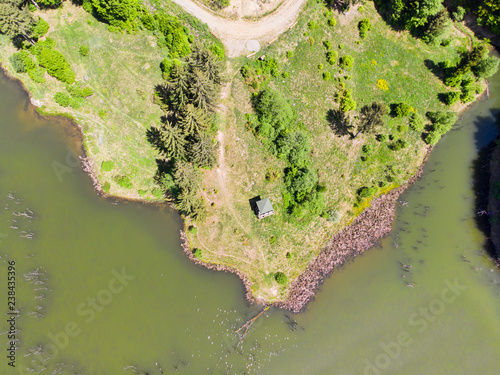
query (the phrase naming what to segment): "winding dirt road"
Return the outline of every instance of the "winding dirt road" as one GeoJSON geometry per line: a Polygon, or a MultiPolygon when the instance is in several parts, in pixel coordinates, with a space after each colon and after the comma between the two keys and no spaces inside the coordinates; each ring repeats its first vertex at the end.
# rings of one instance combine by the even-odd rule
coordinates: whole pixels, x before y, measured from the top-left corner
{"type": "Polygon", "coordinates": [[[228,56],[233,57],[254,52],[256,43],[251,41],[258,41],[260,45],[264,45],[272,41],[288,29],[294,24],[301,9],[307,0],[284,0],[277,10],[268,16],[263,17],[256,21],[242,20],[231,20],[220,17],[214,14],[207,9],[190,0],[172,0],[186,11],[199,19],[208,25],[211,31],[223,42],[226,47],[228,56]]]}

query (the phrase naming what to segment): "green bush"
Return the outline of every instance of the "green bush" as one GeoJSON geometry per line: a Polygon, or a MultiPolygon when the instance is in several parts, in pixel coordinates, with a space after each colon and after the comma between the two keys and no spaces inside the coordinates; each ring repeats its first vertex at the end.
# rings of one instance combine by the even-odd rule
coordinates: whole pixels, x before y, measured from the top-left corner
{"type": "Polygon", "coordinates": [[[349,70],[352,68],[354,61],[353,57],[349,55],[344,55],[346,56],[342,56],[339,61],[339,66],[343,69],[349,70]]]}
{"type": "Polygon", "coordinates": [[[362,148],[362,152],[363,152],[367,154],[373,153],[374,149],[373,145],[369,144],[365,144],[362,148]]]}
{"type": "Polygon", "coordinates": [[[198,230],[195,226],[191,225],[190,227],[189,225],[188,232],[194,235],[196,235],[198,231],[198,230]]]}
{"type": "Polygon", "coordinates": [[[312,20],[310,21],[308,21],[307,25],[309,29],[313,30],[314,29],[318,28],[318,25],[316,21],[312,20]]]}
{"type": "Polygon", "coordinates": [[[389,146],[391,150],[396,151],[398,151],[408,146],[408,142],[407,141],[402,139],[398,139],[398,140],[389,146]]]}
{"type": "Polygon", "coordinates": [[[54,100],[60,105],[64,107],[68,107],[70,104],[71,100],[69,96],[65,93],[61,92],[57,92],[54,96],[54,100]]]}
{"type": "Polygon", "coordinates": [[[82,90],[82,97],[84,97],[85,98],[90,96],[93,95],[93,92],[91,88],[89,87],[84,87],[82,90]]]}
{"type": "Polygon", "coordinates": [[[192,252],[195,258],[200,259],[202,258],[202,250],[198,248],[194,248],[192,252]]]}
{"type": "Polygon", "coordinates": [[[373,196],[378,190],[378,188],[376,187],[363,187],[359,189],[357,193],[360,198],[368,198],[373,196]]]}
{"type": "Polygon", "coordinates": [[[368,31],[372,29],[372,26],[370,21],[368,18],[364,18],[366,19],[361,20],[358,24],[359,33],[361,38],[363,39],[365,38],[368,31]]]}
{"type": "Polygon", "coordinates": [[[109,182],[105,182],[103,186],[102,187],[103,191],[108,194],[109,194],[110,190],[111,187],[109,182]]]}
{"type": "Polygon", "coordinates": [[[410,126],[406,125],[402,124],[404,125],[398,125],[397,129],[399,133],[406,133],[408,131],[409,127],[410,126]]]}
{"type": "Polygon", "coordinates": [[[338,56],[338,55],[337,51],[333,50],[334,51],[328,51],[326,54],[327,61],[330,65],[334,65],[336,63],[338,56]]]}
{"type": "Polygon", "coordinates": [[[376,138],[379,142],[386,142],[388,139],[388,135],[386,134],[378,134],[376,138]]]}
{"type": "Polygon", "coordinates": [[[163,197],[163,193],[162,189],[158,188],[155,188],[151,190],[151,193],[156,199],[161,200],[163,197]]]}
{"type": "Polygon", "coordinates": [[[352,97],[352,94],[350,90],[346,90],[340,100],[340,110],[343,112],[348,112],[356,109],[356,103],[352,97]]]}
{"type": "Polygon", "coordinates": [[[332,27],[336,26],[337,23],[335,18],[333,17],[329,19],[328,20],[328,25],[332,27]]]}
{"type": "Polygon", "coordinates": [[[74,83],[75,79],[75,74],[71,69],[69,64],[61,53],[51,48],[42,48],[37,56],[40,66],[44,67],[50,75],[63,82],[70,84],[74,83]]]}
{"type": "Polygon", "coordinates": [[[449,106],[453,105],[454,104],[460,100],[460,92],[448,92],[441,95],[441,96],[443,103],[449,106]]]}
{"type": "Polygon", "coordinates": [[[219,60],[223,60],[225,56],[225,52],[223,46],[222,46],[219,44],[214,44],[210,46],[209,49],[218,59],[219,60]]]}
{"type": "Polygon", "coordinates": [[[116,181],[118,185],[124,188],[129,189],[133,187],[133,185],[129,177],[127,176],[117,176],[116,178],[115,176],[115,181],[116,181]]]}
{"type": "Polygon", "coordinates": [[[30,78],[34,81],[38,83],[44,83],[45,81],[45,72],[46,72],[44,68],[37,66],[33,67],[35,68],[30,69],[27,71],[30,78]]]}
{"type": "Polygon", "coordinates": [[[329,40],[325,40],[323,43],[323,44],[327,50],[330,50],[332,47],[332,42],[329,40]]]}
{"type": "Polygon", "coordinates": [[[90,50],[88,46],[86,45],[82,45],[81,47],[80,45],[79,52],[81,56],[86,56],[88,55],[90,50]]]}
{"type": "Polygon", "coordinates": [[[112,26],[119,30],[131,30],[136,28],[135,20],[136,20],[139,14],[139,0],[91,0],[93,11],[112,26]]]}
{"type": "Polygon", "coordinates": [[[294,52],[291,50],[290,50],[286,52],[286,55],[287,59],[291,59],[294,55],[294,52]]]}
{"type": "Polygon", "coordinates": [[[275,275],[275,279],[278,284],[283,285],[287,285],[289,281],[287,275],[282,272],[277,272],[275,275]]]}
{"type": "Polygon", "coordinates": [[[326,81],[330,80],[331,76],[331,73],[329,72],[323,72],[323,74],[322,75],[324,80],[326,81]]]}
{"type": "Polygon", "coordinates": [[[269,238],[269,242],[271,245],[276,243],[276,241],[277,241],[275,236],[274,235],[269,238]]]}
{"type": "Polygon", "coordinates": [[[466,11],[463,7],[459,6],[457,8],[451,15],[454,21],[458,22],[462,21],[466,13],[466,11]]]}
{"type": "Polygon", "coordinates": [[[37,39],[43,36],[47,33],[49,29],[49,24],[43,19],[41,17],[35,26],[32,31],[32,37],[37,39]]]}
{"type": "Polygon", "coordinates": [[[477,65],[472,68],[473,73],[478,77],[481,78],[488,78],[495,74],[497,72],[499,65],[500,60],[498,58],[494,57],[487,57],[479,62],[477,65]]]}
{"type": "Polygon", "coordinates": [[[394,109],[394,115],[399,118],[404,117],[410,114],[412,107],[407,104],[403,102],[397,104],[396,105],[394,109]]]}
{"type": "Polygon", "coordinates": [[[415,112],[410,116],[409,123],[410,128],[416,131],[421,132],[424,130],[425,121],[423,117],[419,114],[415,112]]]}
{"type": "Polygon", "coordinates": [[[9,60],[15,72],[20,73],[25,73],[27,69],[26,70],[26,65],[24,61],[24,59],[20,53],[14,53],[13,55],[9,57],[9,60]]]}
{"type": "Polygon", "coordinates": [[[101,169],[106,172],[113,170],[114,166],[114,162],[112,161],[103,161],[101,165],[101,169]]]}
{"type": "Polygon", "coordinates": [[[442,136],[439,132],[432,131],[434,132],[429,132],[424,139],[426,143],[430,145],[434,145],[438,143],[438,142],[442,136]]]}

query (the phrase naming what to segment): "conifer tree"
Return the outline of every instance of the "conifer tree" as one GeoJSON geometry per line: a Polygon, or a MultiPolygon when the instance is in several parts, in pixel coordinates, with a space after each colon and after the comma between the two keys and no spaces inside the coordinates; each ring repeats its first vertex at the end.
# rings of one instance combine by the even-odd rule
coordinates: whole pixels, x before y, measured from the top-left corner
{"type": "Polygon", "coordinates": [[[170,158],[178,159],[182,158],[185,154],[185,149],[186,141],[184,137],[182,129],[175,127],[167,120],[161,127],[161,133],[160,137],[164,150],[162,153],[165,157],[170,158]]]}

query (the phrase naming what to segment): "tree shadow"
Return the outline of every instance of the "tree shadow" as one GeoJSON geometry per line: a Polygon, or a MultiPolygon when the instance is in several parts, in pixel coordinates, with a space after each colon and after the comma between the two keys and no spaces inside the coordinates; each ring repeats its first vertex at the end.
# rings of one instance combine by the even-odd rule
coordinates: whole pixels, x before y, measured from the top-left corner
{"type": "Polygon", "coordinates": [[[437,64],[433,61],[429,59],[425,59],[424,62],[425,66],[437,77],[442,80],[444,79],[444,72],[442,68],[440,68],[438,64],[437,64]]]}
{"type": "Polygon", "coordinates": [[[349,130],[351,127],[349,120],[345,113],[339,110],[330,109],[327,113],[326,118],[327,122],[335,134],[341,137],[349,134],[352,138],[352,134],[349,130]]]}
{"type": "Polygon", "coordinates": [[[474,217],[477,226],[484,234],[487,240],[485,246],[487,253],[497,260],[499,256],[490,238],[492,229],[490,220],[493,216],[488,211],[491,172],[490,167],[490,163],[495,146],[494,136],[498,136],[498,127],[495,129],[495,123],[498,126],[500,118],[497,110],[491,110],[491,116],[486,116],[478,117],[475,122],[477,130],[474,136],[476,145],[479,149],[477,157],[472,164],[473,175],[474,205],[476,213],[474,217]]]}

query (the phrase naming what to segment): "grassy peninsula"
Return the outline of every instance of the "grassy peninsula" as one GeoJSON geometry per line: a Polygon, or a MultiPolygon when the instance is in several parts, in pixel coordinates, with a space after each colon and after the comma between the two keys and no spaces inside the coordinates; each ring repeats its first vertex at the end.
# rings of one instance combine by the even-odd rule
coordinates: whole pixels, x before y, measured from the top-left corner
{"type": "Polygon", "coordinates": [[[424,35],[399,29],[387,19],[387,9],[370,1],[338,11],[322,1],[308,1],[294,26],[255,55],[224,58],[222,45],[205,26],[169,1],[144,2],[135,17],[116,24],[96,16],[96,8],[84,8],[65,2],[58,8],[33,12],[47,22],[49,29],[35,44],[49,43],[66,58],[76,82],[64,82],[39,70],[39,75],[16,72],[11,56],[23,48],[43,62],[27,42],[15,45],[8,36],[0,36],[0,60],[9,73],[22,81],[43,113],[63,113],[72,116],[82,128],[86,150],[98,180],[106,193],[126,198],[174,202],[185,217],[187,237],[193,256],[208,265],[232,268],[246,277],[254,298],[267,303],[287,300],[290,286],[321,251],[330,238],[350,225],[376,198],[404,185],[417,173],[427,153],[452,126],[458,112],[485,90],[485,79],[499,64],[487,57],[487,44],[476,39],[460,20],[441,7],[428,18],[429,30],[424,35]],[[250,199],[270,197],[275,214],[259,221],[251,209],[250,199]],[[177,31],[158,30],[158,11],[170,16],[168,23],[177,25],[177,31]],[[209,94],[209,101],[202,105],[194,85],[200,81],[209,94]],[[174,49],[176,32],[190,42],[184,52],[174,49]],[[86,89],[90,95],[71,94],[86,89]],[[208,79],[212,67],[217,73],[208,79]],[[203,124],[197,131],[193,123],[203,124]]]}

